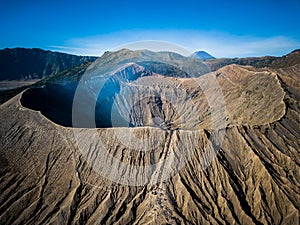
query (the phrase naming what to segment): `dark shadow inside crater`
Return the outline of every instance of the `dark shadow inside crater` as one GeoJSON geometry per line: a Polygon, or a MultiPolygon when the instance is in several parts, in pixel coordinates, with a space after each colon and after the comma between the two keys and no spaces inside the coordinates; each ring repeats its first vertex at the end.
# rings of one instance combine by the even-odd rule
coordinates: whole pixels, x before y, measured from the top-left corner
{"type": "MultiPolygon", "coordinates": [[[[21,103],[23,106],[36,111],[40,111],[43,115],[53,122],[65,127],[86,128],[99,128],[122,127],[138,127],[147,126],[158,127],[165,130],[178,129],[178,126],[173,126],[172,122],[172,118],[168,118],[163,109],[163,104],[170,107],[168,113],[173,115],[174,117],[178,116],[172,106],[157,96],[143,99],[140,99],[130,110],[126,109],[126,103],[118,107],[114,107],[115,97],[120,91],[119,84],[107,81],[103,86],[99,94],[97,94],[85,87],[83,96],[79,99],[74,100],[77,84],[75,83],[66,85],[50,84],[38,87],[27,89],[23,94],[21,98],[21,103]],[[76,111],[76,120],[74,124],[74,111],[76,111]],[[74,109],[73,104],[79,104],[74,109]],[[147,115],[145,109],[149,110],[147,115]],[[89,105],[95,106],[94,108],[89,105]]],[[[125,98],[130,98],[133,96],[122,96],[125,98]]]]}
{"type": "Polygon", "coordinates": [[[53,84],[54,85],[49,85],[41,87],[35,88],[31,88],[25,91],[22,96],[21,100],[21,104],[25,107],[29,108],[33,110],[39,111],[45,116],[53,122],[63,126],[70,127],[72,126],[72,108],[73,98],[75,91],[76,85],[71,85],[65,86],[53,84]]]}
{"type": "Polygon", "coordinates": [[[112,113],[111,112],[115,94],[119,91],[119,87],[116,85],[108,82],[103,87],[97,98],[87,90],[86,94],[80,103],[80,109],[77,114],[81,121],[77,126],[72,124],[72,114],[74,97],[77,86],[77,83],[65,85],[51,84],[29,89],[24,92],[21,98],[21,104],[25,107],[41,112],[46,117],[55,123],[67,127],[94,128],[107,128],[112,127],[112,120],[114,120],[113,127],[134,127],[131,123],[119,116],[118,121],[111,117],[112,113]],[[97,105],[93,111],[89,112],[86,109],[92,101],[97,105]],[[93,123],[85,123],[85,121],[93,121],[93,123]]]}

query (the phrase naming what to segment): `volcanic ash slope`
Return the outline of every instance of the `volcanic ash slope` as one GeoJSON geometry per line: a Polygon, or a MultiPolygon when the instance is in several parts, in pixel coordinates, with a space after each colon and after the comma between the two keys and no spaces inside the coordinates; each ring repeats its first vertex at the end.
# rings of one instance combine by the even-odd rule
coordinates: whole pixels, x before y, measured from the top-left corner
{"type": "MultiPolygon", "coordinates": [[[[88,151],[79,150],[72,128],[66,128],[55,124],[38,112],[23,107],[20,103],[21,94],[0,106],[1,119],[0,136],[0,224],[203,224],[299,224],[300,195],[300,156],[299,108],[300,90],[299,83],[300,65],[274,71],[232,65],[198,78],[202,91],[194,80],[179,78],[165,78],[158,76],[143,77],[133,82],[130,86],[151,84],[158,93],[165,93],[173,88],[173,94],[177,91],[175,83],[186,89],[193,105],[177,104],[182,106],[175,110],[166,102],[162,102],[157,112],[164,115],[164,121],[153,120],[147,113],[147,107],[143,113],[143,100],[136,110],[136,115],[142,115],[135,121],[143,121],[145,127],[123,128],[75,129],[83,137],[88,151]],[[216,78],[221,88],[226,108],[225,114],[219,112],[218,104],[211,110],[205,97],[207,93],[218,93],[210,82],[212,75],[216,78]],[[121,171],[114,167],[110,168],[110,159],[98,154],[99,149],[104,149],[114,158],[126,164],[140,166],[139,172],[135,173],[126,166],[121,171]],[[119,184],[135,179],[149,184],[138,186],[119,184]],[[220,144],[220,149],[214,158],[214,151],[209,151],[212,155],[206,154],[207,149],[220,144]],[[129,134],[142,142],[131,142],[129,137],[119,140],[129,134]],[[159,128],[150,123],[167,122],[164,127],[159,128]],[[222,133],[226,134],[222,143],[216,143],[217,139],[222,133]],[[163,180],[166,174],[172,174],[170,178],[155,184],[155,180],[163,180]],[[158,164],[146,172],[145,165],[158,164]],[[156,146],[148,151],[136,151],[145,150],[150,146],[156,146]],[[99,138],[88,138],[96,133],[99,138]],[[179,164],[183,159],[187,159],[184,165],[179,164]],[[183,116],[182,123],[176,113],[183,116]],[[108,177],[113,178],[118,182],[112,182],[108,177]],[[164,163],[158,163],[167,157],[164,163]]],[[[149,111],[155,108],[155,101],[151,101],[149,111]]]]}

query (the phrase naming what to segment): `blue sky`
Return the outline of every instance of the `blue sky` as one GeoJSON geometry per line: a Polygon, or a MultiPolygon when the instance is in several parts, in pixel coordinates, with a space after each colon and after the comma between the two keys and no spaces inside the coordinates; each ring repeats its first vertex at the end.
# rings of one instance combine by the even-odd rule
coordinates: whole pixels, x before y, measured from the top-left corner
{"type": "Polygon", "coordinates": [[[85,55],[100,55],[105,51],[137,41],[152,40],[171,42],[182,46],[190,51],[205,50],[218,57],[223,57],[271,55],[283,55],[296,48],[300,48],[300,0],[273,1],[269,0],[237,1],[216,0],[204,1],[199,0],[167,1],[160,0],[144,1],[129,0],[125,1],[113,1],[89,0],[85,1],[57,0],[28,0],[24,1],[16,0],[1,0],[0,5],[1,10],[0,19],[1,28],[0,33],[0,48],[11,47],[34,47],[85,55]]]}

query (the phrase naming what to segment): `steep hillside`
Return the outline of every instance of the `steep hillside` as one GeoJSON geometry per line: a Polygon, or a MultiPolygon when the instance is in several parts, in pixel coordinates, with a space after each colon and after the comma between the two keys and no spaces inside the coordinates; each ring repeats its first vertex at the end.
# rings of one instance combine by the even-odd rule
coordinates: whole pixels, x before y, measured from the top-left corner
{"type": "Polygon", "coordinates": [[[238,58],[228,58],[210,59],[206,61],[206,63],[210,68],[213,72],[214,71],[224,66],[232,64],[245,65],[249,65],[253,66],[257,68],[262,68],[267,67],[276,69],[279,68],[284,68],[295,65],[300,63],[300,50],[294,50],[294,51],[288,54],[281,57],[268,56],[260,57],[238,58]]]}
{"type": "Polygon", "coordinates": [[[7,80],[23,80],[40,79],[48,76],[57,74],[63,71],[79,65],[83,63],[95,61],[97,57],[78,56],[62,53],[47,51],[40,49],[33,49],[17,48],[11,49],[5,48],[7,49],[0,50],[0,81],[7,80]]]}
{"type": "Polygon", "coordinates": [[[122,49],[115,52],[106,52],[98,59],[94,65],[97,69],[97,74],[105,74],[109,73],[123,65],[127,63],[131,63],[132,62],[136,63],[155,62],[162,63],[166,65],[176,67],[183,71],[191,77],[197,77],[209,72],[209,68],[207,66],[202,60],[194,58],[185,57],[179,54],[171,52],[155,52],[147,50],[141,50],[133,51],[126,49],[122,49]]]}

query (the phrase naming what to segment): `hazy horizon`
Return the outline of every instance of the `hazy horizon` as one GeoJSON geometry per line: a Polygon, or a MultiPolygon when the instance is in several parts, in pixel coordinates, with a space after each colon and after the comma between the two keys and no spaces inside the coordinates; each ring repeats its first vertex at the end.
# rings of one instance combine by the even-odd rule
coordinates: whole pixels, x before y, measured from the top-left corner
{"type": "Polygon", "coordinates": [[[275,2],[268,0],[254,0],[247,3],[235,0],[226,1],[216,0],[208,1],[188,0],[184,2],[178,1],[159,1],[143,2],[132,0],[124,2],[114,1],[103,1],[89,0],[85,2],[72,1],[68,0],[61,2],[57,0],[49,1],[30,0],[26,1],[16,1],[1,1],[0,6],[4,9],[0,16],[1,22],[0,48],[22,47],[27,48],[38,48],[69,53],[79,55],[93,55],[98,56],[107,51],[132,43],[146,40],[159,41],[176,44],[191,52],[202,50],[207,52],[218,58],[225,57],[244,57],[269,55],[280,56],[300,47],[300,31],[299,27],[300,21],[298,14],[300,10],[300,0],[290,0],[283,2],[275,2]]]}
{"type": "MultiPolygon", "coordinates": [[[[107,51],[109,51],[113,52],[121,50],[122,48],[118,49],[109,50],[103,51],[99,51],[99,54],[84,54],[76,53],[68,51],[64,51],[63,49],[57,49],[57,50],[50,48],[29,47],[16,46],[14,47],[9,47],[1,48],[0,50],[9,49],[23,48],[24,49],[40,49],[42,50],[56,52],[61,53],[74,55],[81,56],[100,57],[107,51]]],[[[193,52],[190,53],[193,53],[202,51],[207,53],[217,58],[245,58],[250,57],[248,58],[254,57],[258,57],[271,56],[280,57],[288,54],[296,50],[299,50],[299,48],[294,48],[296,49],[291,49],[291,50],[285,53],[281,54],[268,54],[245,56],[238,56],[218,57],[210,52],[205,50],[205,49],[197,49],[193,52]]],[[[153,50],[145,48],[146,49],[137,49],[123,48],[124,49],[128,49],[132,51],[145,50],[147,50],[155,52],[163,52],[165,51],[170,52],[174,52],[180,54],[184,56],[189,56],[189,54],[182,54],[181,52],[169,50],[153,50]]]]}

